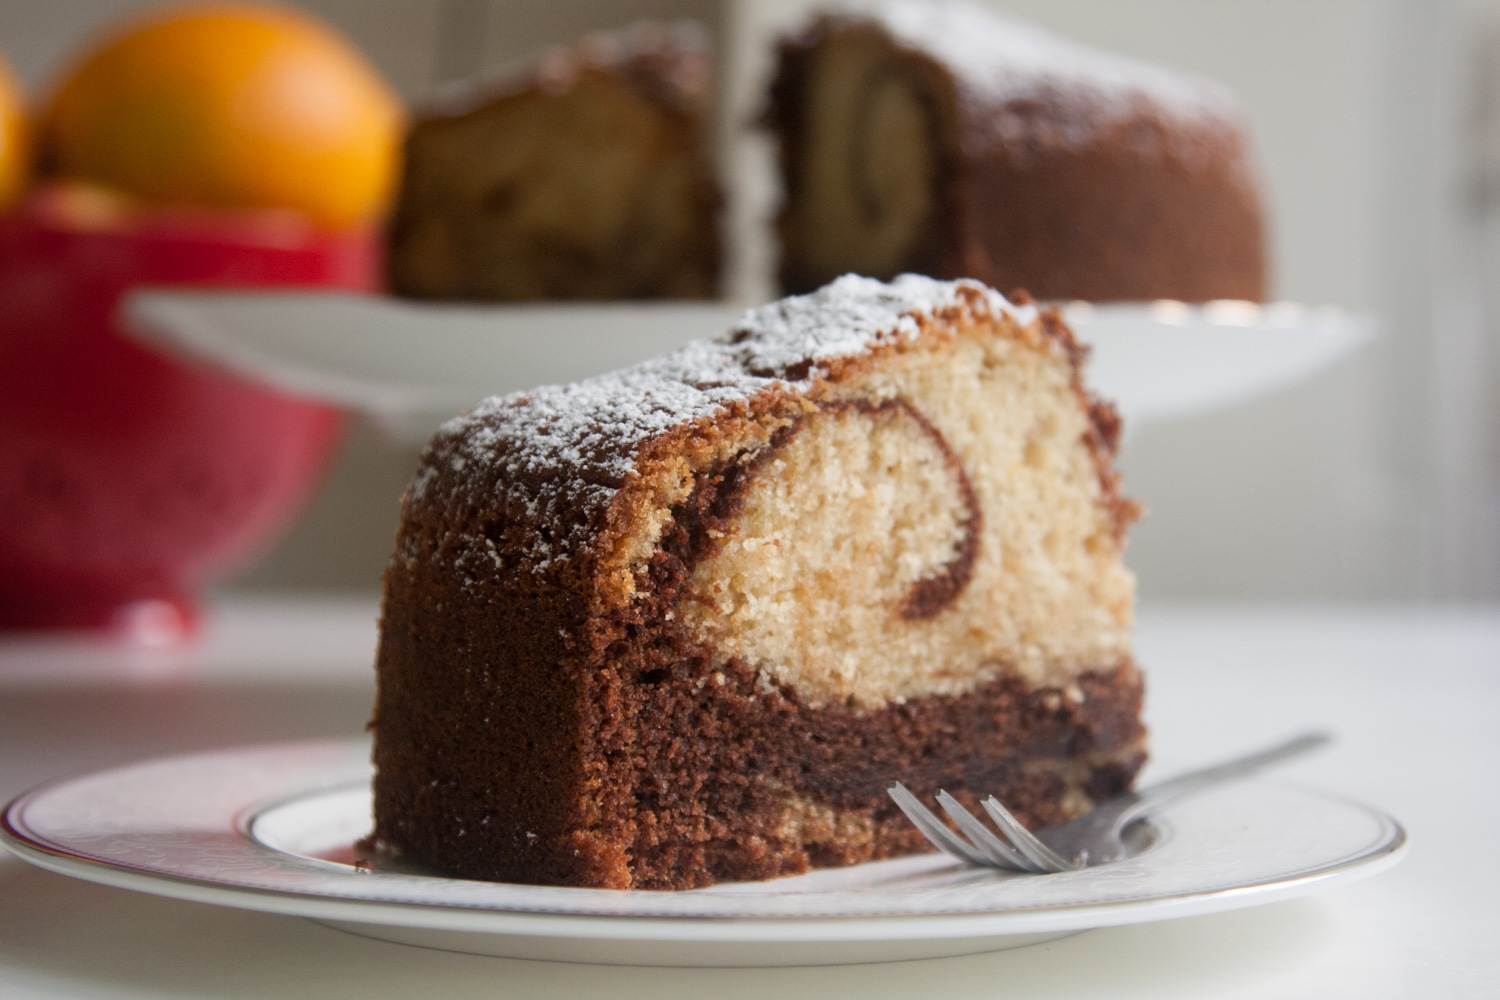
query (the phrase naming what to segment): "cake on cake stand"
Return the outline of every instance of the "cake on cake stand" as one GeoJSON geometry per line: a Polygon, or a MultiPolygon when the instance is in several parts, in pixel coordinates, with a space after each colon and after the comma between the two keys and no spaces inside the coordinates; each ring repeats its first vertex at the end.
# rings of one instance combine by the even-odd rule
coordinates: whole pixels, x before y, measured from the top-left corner
{"type": "MultiPolygon", "coordinates": [[[[544,303],[495,305],[433,304],[358,293],[265,291],[237,292],[139,289],[123,305],[124,326],[136,338],[171,354],[228,369],[289,392],[365,413],[408,443],[422,443],[442,421],[470,408],[486,396],[586,378],[657,356],[692,340],[725,334],[743,314],[745,305],[711,302],[544,303]]],[[[1375,333],[1374,318],[1329,307],[1221,301],[1198,305],[1162,301],[1124,304],[1067,303],[1062,311],[1081,341],[1092,346],[1088,380],[1102,396],[1115,402],[1129,427],[1183,417],[1254,398],[1311,376],[1358,349],[1375,333]]]]}

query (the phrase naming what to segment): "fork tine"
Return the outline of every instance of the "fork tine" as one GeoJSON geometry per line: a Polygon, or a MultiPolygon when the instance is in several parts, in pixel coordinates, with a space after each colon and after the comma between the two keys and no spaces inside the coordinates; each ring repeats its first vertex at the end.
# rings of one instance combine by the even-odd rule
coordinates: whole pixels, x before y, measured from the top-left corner
{"type": "Polygon", "coordinates": [[[937,795],[937,802],[976,847],[991,857],[996,865],[1027,873],[1044,873],[1048,870],[1039,867],[994,834],[947,792],[940,789],[937,795]]]}
{"type": "Polygon", "coordinates": [[[908,818],[929,841],[944,852],[969,863],[984,866],[994,866],[988,857],[954,834],[903,785],[892,781],[888,787],[888,794],[908,818]]]}
{"type": "Polygon", "coordinates": [[[1042,872],[1055,873],[1079,870],[1082,866],[1062,857],[1037,838],[1028,830],[992,795],[983,800],[981,804],[992,819],[1020,853],[1036,864],[1042,872]]]}

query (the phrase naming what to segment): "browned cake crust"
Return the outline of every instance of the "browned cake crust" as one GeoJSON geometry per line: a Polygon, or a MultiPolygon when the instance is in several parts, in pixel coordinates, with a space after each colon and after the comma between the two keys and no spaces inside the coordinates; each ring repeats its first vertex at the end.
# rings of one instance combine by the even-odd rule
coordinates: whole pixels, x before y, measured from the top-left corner
{"type": "Polygon", "coordinates": [[[955,485],[960,536],[950,559],[913,584],[898,617],[939,623],[968,588],[985,503],[939,428],[904,401],[881,404],[841,397],[841,391],[909,351],[941,350],[970,328],[997,322],[1027,350],[1052,356],[1065,373],[1061,390],[1083,414],[1081,439],[1099,526],[1098,546],[1117,546],[1137,508],[1121,495],[1112,460],[1119,424],[1110,408],[1087,395],[1077,375],[1083,352],[1052,313],[1023,326],[999,313],[1004,301],[979,287],[908,280],[894,288],[849,279],[834,286],[830,301],[772,307],[725,344],[696,344],[668,360],[600,380],[492,401],[434,438],[407,498],[386,585],[377,668],[375,842],[468,877],[560,885],[671,889],[779,875],[928,849],[884,793],[894,777],[925,796],[942,787],[969,801],[994,792],[1031,825],[1058,822],[1126,788],[1144,759],[1140,677],[1126,650],[1068,664],[1064,681],[1039,683],[1002,664],[966,690],[862,705],[857,699],[821,700],[713,647],[687,621],[695,572],[738,532],[749,493],[818,421],[852,410],[871,420],[912,421],[914,441],[929,440],[955,485]],[[622,576],[626,549],[686,456],[690,471],[651,545],[622,576]],[[825,306],[829,315],[865,328],[814,332],[825,306]]]}
{"type": "Polygon", "coordinates": [[[1024,288],[1042,300],[1265,299],[1268,293],[1263,205],[1241,114],[1215,86],[1076,48],[962,3],[894,0],[862,12],[824,16],[782,44],[767,117],[778,138],[785,200],[776,225],[781,243],[780,280],[785,292],[806,292],[849,270],[885,279],[902,272],[978,279],[1001,289],[1024,288]]]}
{"type": "Polygon", "coordinates": [[[705,37],[697,26],[642,24],[615,34],[592,37],[574,49],[553,51],[527,72],[499,84],[465,88],[413,123],[404,147],[402,178],[388,237],[388,283],[395,294],[419,298],[480,300],[710,298],[717,293],[721,256],[718,215],[722,199],[709,157],[706,118],[709,84],[705,37]]]}

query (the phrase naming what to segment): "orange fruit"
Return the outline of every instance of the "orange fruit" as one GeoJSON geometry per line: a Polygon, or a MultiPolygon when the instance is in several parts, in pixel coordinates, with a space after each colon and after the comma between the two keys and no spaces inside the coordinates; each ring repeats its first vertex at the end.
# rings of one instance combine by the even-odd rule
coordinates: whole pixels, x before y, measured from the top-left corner
{"type": "Polygon", "coordinates": [[[8,65],[0,58],[0,210],[9,207],[25,188],[29,179],[31,163],[29,133],[23,94],[8,65]]]}
{"type": "Polygon", "coordinates": [[[54,173],[116,187],[146,200],[224,207],[279,207],[301,211],[323,226],[339,227],[369,221],[383,212],[392,189],[402,118],[398,99],[357,50],[321,21],[301,12],[271,4],[186,4],[126,22],[96,45],[59,84],[43,112],[40,129],[44,162],[54,173]]]}

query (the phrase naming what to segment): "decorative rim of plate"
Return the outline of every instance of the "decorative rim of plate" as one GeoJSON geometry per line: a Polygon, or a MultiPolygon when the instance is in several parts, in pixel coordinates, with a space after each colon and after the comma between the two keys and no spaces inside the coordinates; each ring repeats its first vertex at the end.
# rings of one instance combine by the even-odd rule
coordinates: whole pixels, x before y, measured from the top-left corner
{"type": "Polygon", "coordinates": [[[344,797],[344,828],[361,781],[356,768],[368,769],[367,740],[270,745],[153,760],[43,784],[13,800],[0,818],[0,842],[24,860],[65,875],[170,897],[318,919],[444,930],[618,940],[741,941],[874,940],[1074,930],[1221,911],[1287,898],[1378,873],[1397,863],[1407,851],[1407,833],[1389,814],[1343,797],[1262,781],[1248,782],[1170,811],[1154,848],[1120,864],[1055,876],[1005,876],[959,865],[938,855],[922,855],[758,883],[731,884],[677,893],[629,892],[522,885],[371,871],[274,846],[255,830],[270,816],[344,797]],[[66,807],[68,795],[83,795],[109,814],[108,788],[120,794],[164,771],[197,767],[216,778],[220,799],[195,820],[159,820],[162,830],[88,831],[89,816],[69,833],[56,815],[27,818],[29,812],[66,807]],[[1252,827],[1236,854],[1222,849],[1224,824],[1252,827]],[[258,771],[262,786],[235,794],[226,779],[258,771]],[[1308,843],[1297,810],[1319,825],[1327,843],[1308,843]],[[1254,826],[1268,805],[1279,819],[1254,826]]]}

